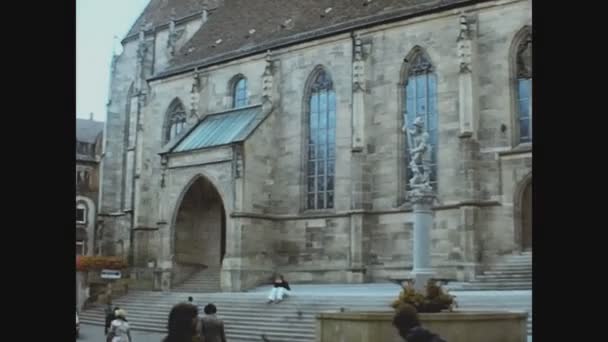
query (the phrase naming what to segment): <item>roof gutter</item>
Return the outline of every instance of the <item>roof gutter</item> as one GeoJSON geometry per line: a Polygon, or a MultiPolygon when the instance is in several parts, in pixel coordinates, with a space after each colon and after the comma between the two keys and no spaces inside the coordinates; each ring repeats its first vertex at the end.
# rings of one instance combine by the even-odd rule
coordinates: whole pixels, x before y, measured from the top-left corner
{"type": "Polygon", "coordinates": [[[436,13],[442,11],[464,7],[484,2],[497,1],[495,0],[471,0],[467,1],[434,7],[414,12],[408,9],[402,10],[388,17],[382,17],[385,15],[379,14],[348,23],[335,25],[332,30],[322,33],[319,31],[326,31],[327,27],[298,34],[302,38],[298,39],[293,36],[282,38],[269,43],[260,45],[247,51],[230,56],[231,52],[226,52],[208,60],[201,60],[187,64],[185,66],[162,72],[147,79],[148,83],[149,82],[193,71],[197,68],[204,68],[212,66],[265,52],[270,49],[274,49],[292,46],[298,44],[343,33],[347,33],[353,30],[367,28],[379,25],[436,13]]]}

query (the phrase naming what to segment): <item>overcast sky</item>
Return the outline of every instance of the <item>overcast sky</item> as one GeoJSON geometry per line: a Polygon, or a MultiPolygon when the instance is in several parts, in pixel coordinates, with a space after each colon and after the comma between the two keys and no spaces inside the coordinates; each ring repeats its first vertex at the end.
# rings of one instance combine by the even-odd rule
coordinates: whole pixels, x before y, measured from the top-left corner
{"type": "Polygon", "coordinates": [[[106,115],[106,105],[108,97],[110,65],[114,44],[117,53],[121,53],[120,41],[126,34],[139,15],[143,10],[150,0],[76,0],[76,7],[76,99],[76,116],[82,118],[89,118],[90,112],[94,113],[95,120],[105,121],[106,115]],[[114,36],[120,37],[115,42],[114,36]]]}

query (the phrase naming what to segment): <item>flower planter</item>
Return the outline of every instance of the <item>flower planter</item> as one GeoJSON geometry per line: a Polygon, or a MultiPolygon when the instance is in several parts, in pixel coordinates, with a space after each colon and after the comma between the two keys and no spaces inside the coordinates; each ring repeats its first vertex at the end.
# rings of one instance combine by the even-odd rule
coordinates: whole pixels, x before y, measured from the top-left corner
{"type": "Polygon", "coordinates": [[[127,262],[123,258],[119,257],[97,256],[77,256],[76,261],[76,267],[77,271],[99,271],[103,269],[116,269],[120,270],[128,267],[127,262]]]}
{"type": "MultiPolygon", "coordinates": [[[[527,342],[527,313],[511,311],[455,311],[453,312],[429,313],[418,314],[422,326],[439,335],[449,342],[527,342]]],[[[396,329],[392,326],[393,310],[384,311],[362,311],[328,312],[321,313],[316,316],[317,334],[316,342],[333,342],[337,341],[360,342],[403,342],[396,329]]]]}

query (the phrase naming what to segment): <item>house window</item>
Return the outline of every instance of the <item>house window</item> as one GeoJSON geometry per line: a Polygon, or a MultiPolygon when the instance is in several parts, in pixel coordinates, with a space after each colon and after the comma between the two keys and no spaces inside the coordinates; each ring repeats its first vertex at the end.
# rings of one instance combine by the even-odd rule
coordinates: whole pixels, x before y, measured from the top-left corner
{"type": "Polygon", "coordinates": [[[85,246],[84,241],[80,240],[81,241],[76,241],[76,255],[84,255],[85,253],[85,246]]]}
{"type": "Polygon", "coordinates": [[[79,223],[86,223],[86,216],[87,212],[86,207],[84,204],[78,204],[76,210],[76,222],[79,223]]]}
{"type": "Polygon", "coordinates": [[[516,109],[517,113],[517,123],[519,127],[519,143],[528,143],[532,141],[532,40],[529,31],[518,45],[516,59],[516,87],[517,105],[516,109]]]}
{"type": "Polygon", "coordinates": [[[88,171],[84,171],[83,184],[84,188],[87,189],[89,188],[89,173],[88,171]]]}
{"type": "MultiPolygon", "coordinates": [[[[411,66],[408,68],[407,81],[404,91],[405,91],[405,116],[407,119],[408,128],[410,128],[417,117],[422,117],[424,124],[424,129],[429,133],[429,143],[431,144],[430,181],[431,186],[436,190],[437,182],[437,146],[438,126],[436,82],[436,76],[433,71],[433,66],[423,52],[418,52],[412,60],[411,66]]],[[[405,139],[406,143],[406,154],[405,163],[407,170],[407,186],[409,189],[409,182],[414,173],[409,168],[409,148],[408,139],[405,139]]]]}
{"type": "Polygon", "coordinates": [[[234,84],[233,97],[233,107],[236,108],[243,107],[247,105],[247,82],[246,78],[242,77],[234,84]]]}
{"type": "Polygon", "coordinates": [[[307,209],[327,209],[334,208],[334,186],[335,164],[335,143],[336,109],[335,93],[331,79],[325,71],[321,70],[316,76],[310,90],[307,137],[307,209]]]}

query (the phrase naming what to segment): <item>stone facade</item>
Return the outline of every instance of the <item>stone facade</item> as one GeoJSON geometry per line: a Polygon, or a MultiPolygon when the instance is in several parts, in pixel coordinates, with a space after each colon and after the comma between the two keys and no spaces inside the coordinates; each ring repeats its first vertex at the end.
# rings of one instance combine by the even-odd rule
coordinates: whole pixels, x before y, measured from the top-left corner
{"type": "Polygon", "coordinates": [[[99,163],[101,155],[104,123],[92,120],[92,114],[90,119],[77,119],[76,132],[76,243],[76,253],[82,255],[91,255],[100,253],[95,241],[97,224],[97,215],[99,199],[99,163]]]}
{"type": "Polygon", "coordinates": [[[531,145],[516,144],[513,62],[513,42],[523,28],[531,26],[531,0],[484,1],[361,28],[278,47],[269,56],[262,52],[163,75],[161,71],[174,68],[168,54],[187,45],[190,38],[215,20],[213,12],[204,24],[202,15],[130,36],[123,41],[123,52],[113,60],[102,182],[102,208],[105,254],[128,254],[133,267],[132,278],[154,273],[177,282],[192,270],[183,262],[184,252],[193,257],[192,264],[209,267],[207,252],[221,261],[221,286],[226,291],[246,289],[267,281],[275,271],[296,282],[364,282],[405,275],[412,267],[412,209],[405,192],[406,175],[403,127],[403,89],[409,62],[417,52],[427,54],[437,79],[438,145],[438,200],[431,237],[432,264],[441,275],[467,280],[498,255],[521,250],[523,189],[531,182],[531,145]],[[332,79],[336,101],[336,137],[335,204],[332,210],[307,210],[305,204],[307,103],[312,75],[323,69],[332,79]],[[247,78],[248,105],[263,104],[264,118],[243,142],[180,153],[164,153],[163,131],[169,105],[179,98],[189,116],[183,136],[209,114],[230,110],[234,94],[231,86],[236,76],[247,78]],[[191,226],[192,233],[184,233],[179,222],[183,204],[223,214],[223,224],[203,218],[191,221],[213,226],[213,233],[191,226]],[[209,193],[215,193],[213,201],[188,200],[194,185],[202,182],[209,193]],[[168,43],[170,30],[180,30],[180,38],[168,43]],[[155,260],[156,272],[145,272],[149,260],[155,260]],[[186,249],[181,241],[196,235],[186,249]]]}

